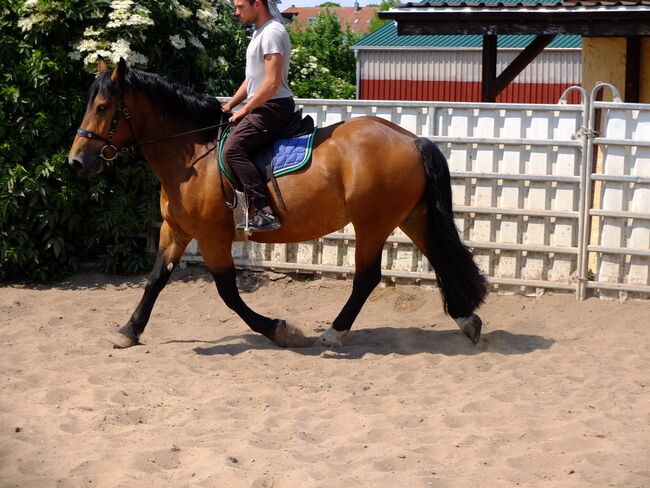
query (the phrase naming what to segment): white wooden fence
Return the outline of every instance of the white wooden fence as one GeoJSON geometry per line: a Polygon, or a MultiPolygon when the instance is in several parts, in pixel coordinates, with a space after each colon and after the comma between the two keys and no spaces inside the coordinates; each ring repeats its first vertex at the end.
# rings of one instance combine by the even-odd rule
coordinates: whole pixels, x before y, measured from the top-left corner
{"type": "MultiPolygon", "coordinates": [[[[322,127],[354,116],[374,115],[388,119],[413,132],[436,142],[448,158],[451,172],[456,223],[463,239],[473,250],[478,263],[494,287],[536,295],[547,289],[575,290],[579,299],[584,299],[586,288],[597,288],[601,294],[617,293],[626,298],[628,293],[650,297],[650,105],[591,102],[592,96],[578,88],[583,94],[584,105],[540,105],[428,102],[356,101],[298,99],[296,103],[322,127]],[[602,113],[601,136],[594,131],[596,114],[602,113]],[[594,172],[588,162],[599,153],[602,157],[594,172]]],[[[235,243],[233,250],[236,264],[241,267],[346,274],[352,273],[354,264],[354,229],[348,226],[338,232],[308,243],[280,244],[235,243]]],[[[398,230],[387,240],[382,259],[383,276],[389,279],[436,280],[427,262],[406,236],[398,230]]],[[[185,262],[202,262],[197,245],[191,244],[184,257],[185,262]]]]}

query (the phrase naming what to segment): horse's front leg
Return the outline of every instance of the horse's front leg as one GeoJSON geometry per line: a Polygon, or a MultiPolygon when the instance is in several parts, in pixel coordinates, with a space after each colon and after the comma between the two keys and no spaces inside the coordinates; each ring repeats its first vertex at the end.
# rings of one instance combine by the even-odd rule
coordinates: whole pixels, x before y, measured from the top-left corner
{"type": "Polygon", "coordinates": [[[175,267],[180,260],[190,240],[191,239],[174,234],[167,222],[163,222],[160,233],[159,251],[152,270],[148,278],[143,296],[128,322],[112,337],[107,339],[118,348],[126,348],[136,345],[148,322],[157,297],[167,283],[175,267]]]}
{"type": "Polygon", "coordinates": [[[231,243],[220,242],[200,244],[201,251],[205,261],[215,281],[220,296],[228,307],[236,313],[254,331],[263,335],[282,347],[303,347],[309,345],[301,331],[287,324],[285,320],[279,319],[273,319],[259,314],[246,305],[239,293],[236,282],[236,273],[231,253],[231,243]]]}

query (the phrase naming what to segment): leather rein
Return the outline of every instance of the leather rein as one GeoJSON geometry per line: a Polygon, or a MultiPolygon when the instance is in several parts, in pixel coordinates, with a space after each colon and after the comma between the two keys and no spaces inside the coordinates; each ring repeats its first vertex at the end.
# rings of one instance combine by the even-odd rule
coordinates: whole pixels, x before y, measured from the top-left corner
{"type": "MultiPolygon", "coordinates": [[[[139,143],[136,138],[131,119],[131,115],[124,101],[124,93],[120,90],[116,109],[111,122],[111,126],[106,137],[100,135],[92,131],[79,127],[75,135],[93,140],[99,140],[105,143],[100,152],[100,157],[106,161],[111,161],[115,159],[120,152],[125,153],[135,147],[139,147],[159,143],[189,135],[219,128],[217,140],[221,139],[223,132],[222,128],[230,125],[230,121],[213,125],[194,130],[172,135],[167,137],[159,138],[139,143]],[[112,142],[119,120],[123,115],[128,124],[132,138],[130,143],[118,149],[112,142]],[[109,154],[105,153],[109,150],[109,154]]],[[[223,113],[221,117],[228,116],[223,113]]]]}

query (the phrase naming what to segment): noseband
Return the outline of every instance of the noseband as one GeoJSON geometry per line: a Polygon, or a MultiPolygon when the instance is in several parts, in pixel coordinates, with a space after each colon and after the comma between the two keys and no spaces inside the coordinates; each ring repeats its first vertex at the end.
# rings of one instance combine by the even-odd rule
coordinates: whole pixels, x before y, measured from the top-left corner
{"type": "MultiPolygon", "coordinates": [[[[231,124],[229,122],[221,123],[198,129],[140,143],[136,139],[134,130],[131,121],[131,115],[124,100],[124,93],[120,90],[116,110],[111,121],[111,125],[107,138],[84,128],[78,128],[76,134],[78,136],[90,139],[103,141],[105,144],[100,151],[100,157],[106,161],[111,161],[115,159],[120,152],[125,153],[135,146],[141,146],[153,144],[170,140],[180,137],[213,129],[219,128],[218,139],[220,140],[224,133],[222,128],[231,124]],[[113,138],[121,115],[126,119],[132,136],[131,142],[119,149],[111,142],[113,138]],[[112,152],[112,156],[107,156],[105,153],[106,149],[112,152]]],[[[231,114],[222,114],[220,116],[220,120],[227,119],[231,114]]]]}

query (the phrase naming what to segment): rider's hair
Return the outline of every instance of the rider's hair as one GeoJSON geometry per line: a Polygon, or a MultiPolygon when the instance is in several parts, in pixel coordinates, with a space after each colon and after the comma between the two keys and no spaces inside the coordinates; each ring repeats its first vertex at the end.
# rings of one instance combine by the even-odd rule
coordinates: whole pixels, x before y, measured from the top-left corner
{"type": "MultiPolygon", "coordinates": [[[[260,0],[268,10],[269,7],[268,4],[268,0],[260,0]]],[[[256,0],[249,0],[249,2],[252,6],[254,4],[256,0]]]]}

